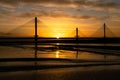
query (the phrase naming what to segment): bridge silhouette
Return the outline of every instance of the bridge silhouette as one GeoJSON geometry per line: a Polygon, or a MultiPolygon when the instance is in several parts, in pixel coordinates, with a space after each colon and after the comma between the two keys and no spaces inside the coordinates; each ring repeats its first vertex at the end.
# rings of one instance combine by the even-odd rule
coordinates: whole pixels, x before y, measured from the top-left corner
{"type": "MultiPolygon", "coordinates": [[[[38,33],[43,32],[41,31],[45,29],[43,28],[47,28],[50,26],[46,26],[41,20],[37,19],[37,17],[34,18],[27,21],[27,22],[20,26],[18,26],[15,28],[9,31],[5,34],[5,37],[9,37],[10,36],[14,37],[19,36],[23,36],[27,34],[28,33],[32,33],[33,37],[32,40],[28,40],[24,39],[23,42],[21,38],[20,40],[18,39],[13,39],[9,40],[9,38],[7,41],[3,41],[5,40],[4,38],[2,42],[1,40],[1,44],[5,44],[10,43],[11,45],[11,42],[13,46],[14,42],[16,44],[22,44],[27,43],[31,44],[29,43],[36,45],[34,46],[35,52],[35,61],[37,61],[37,55],[38,45],[40,41],[38,40],[40,36],[41,38],[40,33],[38,36],[38,33]]],[[[78,53],[78,47],[93,48],[102,48],[106,49],[107,48],[111,49],[114,48],[116,49],[116,47],[108,46],[107,47],[104,45],[102,46],[94,46],[78,45],[78,43],[87,42],[89,42],[87,43],[91,42],[91,40],[85,40],[87,41],[83,40],[79,41],[79,38],[84,37],[86,37],[82,31],[80,30],[78,29],[80,28],[75,28],[75,29],[71,31],[71,35],[75,35],[72,37],[76,39],[72,40],[74,39],[67,41],[69,40],[61,40],[61,43],[62,42],[68,42],[77,43],[76,45],[64,45],[66,46],[61,45],[57,45],[55,46],[62,47],[61,49],[70,49],[70,50],[75,48],[76,50],[77,48],[77,55],[78,53]],[[74,48],[71,48],[72,47],[74,48]]],[[[93,42],[103,43],[106,44],[107,41],[105,40],[110,37],[115,37],[116,35],[112,32],[110,28],[107,27],[105,23],[104,24],[104,25],[98,29],[97,28],[96,32],[95,32],[89,37],[99,37],[103,39],[101,41],[97,39],[95,40],[93,40],[93,42]]],[[[58,43],[60,42],[60,40],[56,40],[58,39],[51,41],[54,42],[58,43]]],[[[44,41],[42,42],[41,40],[41,43],[45,42],[49,42],[48,41],[44,41]]],[[[120,40],[119,38],[118,42],[120,40]]],[[[119,48],[118,46],[117,50],[119,48]]]]}
{"type": "MultiPolygon", "coordinates": [[[[43,36],[42,36],[40,35],[45,33],[45,29],[49,28],[49,26],[48,26],[42,21],[36,17],[37,18],[33,18],[29,20],[23,24],[19,26],[18,26],[4,34],[1,33],[2,36],[9,37],[24,37],[35,36],[35,35],[37,31],[37,36],[39,37],[43,37],[43,36]],[[35,30],[35,25],[37,28],[37,30],[35,30]],[[36,24],[35,22],[36,20],[36,24]]],[[[107,38],[112,37],[114,38],[117,37],[109,27],[107,27],[107,26],[104,22],[104,26],[103,24],[100,28],[96,29],[97,30],[93,32],[90,36],[86,35],[85,36],[85,31],[83,31],[78,28],[76,30],[76,28],[73,30],[69,30],[69,36],[70,34],[71,36],[69,37],[76,37],[76,34],[78,38],[83,37],[102,37],[100,38],[107,37],[105,38],[109,37],[107,38]],[[76,32],[77,30],[77,34],[76,32]]],[[[66,32],[63,28],[61,32],[64,34],[66,34],[68,32],[66,29],[66,32]]],[[[50,32],[46,32],[49,34],[51,32],[52,34],[51,30],[50,32]]],[[[44,36],[45,37],[49,37],[48,36],[44,36]]]]}

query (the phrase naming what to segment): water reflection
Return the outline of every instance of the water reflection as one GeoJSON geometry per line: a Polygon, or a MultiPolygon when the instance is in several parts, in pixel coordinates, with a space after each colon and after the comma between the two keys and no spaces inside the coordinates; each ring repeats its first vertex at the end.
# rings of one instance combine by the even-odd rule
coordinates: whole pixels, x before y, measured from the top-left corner
{"type": "Polygon", "coordinates": [[[79,52],[77,47],[76,52],[76,59],[78,59],[79,55],[78,57],[79,52]]]}
{"type": "Polygon", "coordinates": [[[77,61],[78,59],[81,59],[84,58],[85,59],[86,56],[90,56],[86,58],[89,59],[91,58],[92,59],[93,58],[93,59],[97,59],[98,58],[98,59],[102,59],[102,56],[103,56],[103,58],[104,60],[107,60],[107,55],[105,54],[104,55],[94,54],[93,52],[92,54],[87,53],[87,52],[85,53],[85,52],[82,52],[78,50],[78,48],[76,49],[76,57],[75,57],[77,61]],[[81,56],[79,52],[81,52],[82,55],[81,56]],[[90,57],[92,55],[92,56],[96,56],[96,57],[90,57]],[[83,57],[82,55],[84,55],[83,57]],[[86,54],[87,53],[87,54],[86,54]],[[100,56],[101,56],[101,57],[100,56]]]}
{"type": "Polygon", "coordinates": [[[34,56],[36,60],[37,58],[37,44],[35,47],[35,55],[34,56]]]}
{"type": "Polygon", "coordinates": [[[59,53],[60,53],[58,49],[56,52],[56,58],[59,58],[59,53]]]}
{"type": "Polygon", "coordinates": [[[56,43],[56,45],[60,45],[60,43],[56,43]]]}
{"type": "MultiPolygon", "coordinates": [[[[38,44],[39,51],[38,49],[35,49],[34,53],[35,51],[34,55],[35,54],[34,58],[68,58],[66,59],[70,58],[68,59],[74,59],[79,60],[77,59],[90,60],[116,60],[120,59],[120,57],[118,56],[105,54],[101,54],[92,52],[80,51],[79,47],[78,49],[77,47],[75,51],[69,50],[64,50],[59,48],[59,46],[56,46],[56,50],[47,50],[48,49],[50,48],[47,48],[46,50],[42,51],[40,49],[38,44]]],[[[105,49],[104,52],[106,51],[105,49]]]]}
{"type": "Polygon", "coordinates": [[[107,55],[102,55],[104,56],[104,60],[107,60],[107,55]]]}
{"type": "Polygon", "coordinates": [[[35,49],[35,62],[34,63],[36,67],[37,65],[37,49],[35,49]]]}
{"type": "Polygon", "coordinates": [[[37,54],[38,46],[39,45],[35,44],[35,66],[37,66],[37,56],[38,58],[37,54]]]}
{"type": "MultiPolygon", "coordinates": [[[[120,60],[120,56],[113,55],[109,55],[109,51],[108,54],[102,54],[91,52],[84,51],[80,51],[80,48],[77,49],[76,47],[75,50],[64,50],[67,48],[63,49],[58,47],[60,46],[52,46],[51,48],[51,46],[43,47],[46,45],[38,45],[38,49],[35,48],[35,45],[25,45],[25,46],[23,45],[24,48],[13,46],[0,46],[0,58],[37,58],[35,59],[40,58],[62,58],[77,59],[92,60],[120,60]]],[[[107,52],[107,50],[104,51],[107,52]]],[[[102,50],[101,48],[100,50],[102,50]]]]}

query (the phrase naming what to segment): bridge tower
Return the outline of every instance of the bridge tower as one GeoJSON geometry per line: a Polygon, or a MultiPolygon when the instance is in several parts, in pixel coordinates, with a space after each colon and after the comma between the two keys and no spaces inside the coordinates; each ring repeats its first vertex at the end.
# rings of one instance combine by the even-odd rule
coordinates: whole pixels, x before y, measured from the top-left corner
{"type": "Polygon", "coordinates": [[[37,32],[37,17],[35,17],[35,43],[37,44],[38,35],[37,32]]]}
{"type": "Polygon", "coordinates": [[[78,28],[76,28],[76,41],[78,44],[78,28]]]}
{"type": "Polygon", "coordinates": [[[106,31],[106,25],[105,22],[103,27],[104,29],[104,34],[103,38],[104,40],[104,44],[106,44],[106,36],[107,38],[106,31]]]}
{"type": "Polygon", "coordinates": [[[104,40],[106,37],[106,25],[105,22],[103,28],[104,26],[104,40]]]}
{"type": "Polygon", "coordinates": [[[38,43],[37,45],[38,40],[37,27],[37,17],[35,17],[35,34],[34,32],[35,36],[34,35],[35,43],[35,58],[37,58],[37,53],[38,43]]]}

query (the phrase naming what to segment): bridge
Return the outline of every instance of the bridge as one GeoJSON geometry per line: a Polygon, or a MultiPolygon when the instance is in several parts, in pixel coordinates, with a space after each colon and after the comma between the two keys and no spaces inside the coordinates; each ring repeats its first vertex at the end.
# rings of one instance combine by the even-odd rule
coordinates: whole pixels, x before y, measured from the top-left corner
{"type": "MultiPolygon", "coordinates": [[[[73,30],[68,31],[71,32],[68,34],[72,36],[71,37],[67,37],[58,39],[55,38],[57,37],[51,38],[47,36],[44,36],[44,39],[43,36],[40,35],[43,33],[45,33],[45,29],[49,28],[49,26],[45,26],[47,25],[42,21],[36,17],[34,18],[33,18],[29,20],[25,23],[22,25],[18,26],[4,34],[3,33],[1,37],[0,38],[0,43],[6,43],[8,42],[13,43],[28,44],[26,43],[31,44],[32,42],[32,44],[37,42],[40,43],[45,43],[50,42],[55,43],[53,42],[58,43],[56,42],[63,43],[77,43],[75,42],[84,43],[90,43],[88,42],[95,43],[118,43],[120,41],[120,37],[119,39],[113,32],[105,23],[92,34],[90,35],[92,36],[88,36],[84,35],[84,32],[83,32],[77,27],[73,30]],[[28,34],[31,33],[30,35],[28,34]],[[31,35],[32,33],[32,37],[31,35]],[[46,39],[48,40],[45,40],[46,39]]],[[[64,34],[66,34],[67,31],[60,31],[64,34]]],[[[49,33],[48,31],[47,33],[49,33]]]]}
{"type": "MultiPolygon", "coordinates": [[[[10,43],[15,44],[13,43],[18,44],[35,44],[35,59],[32,59],[36,61],[37,60],[37,56],[38,44],[40,43],[44,43],[42,42],[47,43],[48,42],[54,43],[52,42],[58,43],[62,42],[63,43],[96,43],[94,42],[99,43],[103,43],[105,44],[112,41],[112,42],[116,42],[118,41],[119,43],[120,39],[116,38],[118,39],[115,38],[116,35],[112,32],[110,28],[109,29],[105,23],[104,24],[104,25],[98,29],[89,37],[87,37],[83,34],[84,33],[80,31],[78,27],[77,27],[70,33],[75,36],[72,37],[71,35],[71,38],[62,38],[58,39],[54,38],[41,38],[41,36],[37,33],[41,32],[42,28],[46,28],[49,26],[47,26],[41,21],[35,17],[35,18],[30,20],[24,24],[13,29],[8,32],[4,35],[4,38],[0,38],[0,44],[12,44],[10,43]],[[34,35],[32,37],[24,36],[25,35],[30,32],[34,35]],[[17,38],[16,36],[17,34],[17,38]]],[[[92,45],[94,46],[79,45],[75,44],[77,45],[58,45],[54,46],[57,47],[57,46],[61,48],[61,49],[72,50],[77,50],[77,54],[78,52],[78,47],[82,47],[83,49],[81,50],[91,52],[101,53],[103,54],[106,52],[101,50],[102,49],[115,49],[119,50],[120,47],[118,46],[119,47],[109,46],[105,47],[104,45],[102,46],[96,46],[92,45]],[[83,48],[94,48],[92,50],[92,52],[91,49],[87,49],[87,50],[83,48]],[[98,49],[99,49],[100,47],[100,50],[95,50],[98,49]]],[[[111,54],[113,54],[112,52],[111,54]]],[[[21,58],[20,60],[22,60],[21,58]]]]}
{"type": "MultiPolygon", "coordinates": [[[[33,18],[29,20],[23,24],[19,26],[18,26],[11,30],[3,34],[4,33],[0,32],[0,36],[3,37],[31,37],[35,36],[42,37],[49,37],[46,35],[43,36],[42,34],[46,34],[55,33],[55,32],[50,31],[46,33],[45,32],[46,29],[51,27],[49,26],[44,23],[44,22],[39,19],[40,18],[34,17],[36,18],[33,18]]],[[[78,29],[73,28],[75,29],[70,29],[69,31],[64,29],[58,31],[61,32],[63,34],[69,33],[68,34],[72,36],[68,36],[72,38],[79,37],[77,38],[87,37],[85,38],[89,37],[90,38],[95,37],[104,38],[102,37],[111,38],[117,38],[118,36],[114,34],[114,33],[104,22],[104,25],[99,27],[98,30],[97,28],[95,32],[94,30],[90,36],[89,34],[89,36],[85,34],[86,32],[87,31],[83,31],[76,27],[78,29]],[[77,37],[76,35],[77,32],[77,37]]]]}

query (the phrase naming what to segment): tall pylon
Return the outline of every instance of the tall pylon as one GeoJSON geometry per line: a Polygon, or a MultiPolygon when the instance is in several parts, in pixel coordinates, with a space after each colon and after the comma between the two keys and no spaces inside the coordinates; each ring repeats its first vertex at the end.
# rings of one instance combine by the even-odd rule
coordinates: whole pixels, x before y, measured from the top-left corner
{"type": "Polygon", "coordinates": [[[104,47],[106,47],[106,36],[107,38],[106,31],[106,25],[105,22],[103,27],[104,29],[104,35],[103,39],[104,47]]]}
{"type": "Polygon", "coordinates": [[[78,44],[78,28],[76,28],[76,41],[78,44]]]}
{"type": "Polygon", "coordinates": [[[104,26],[104,40],[106,37],[106,25],[105,22],[103,28],[104,26]]]}
{"type": "Polygon", "coordinates": [[[35,41],[36,43],[38,38],[37,29],[37,17],[35,17],[35,41]]]}
{"type": "Polygon", "coordinates": [[[37,45],[38,40],[37,29],[37,17],[35,17],[35,58],[37,58],[37,51],[38,43],[37,45]]]}

